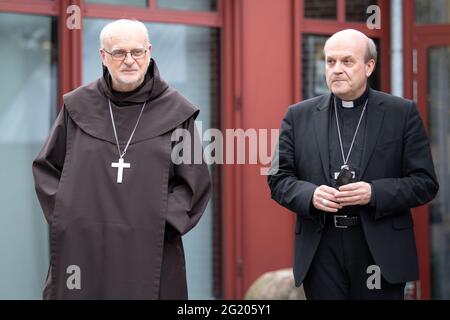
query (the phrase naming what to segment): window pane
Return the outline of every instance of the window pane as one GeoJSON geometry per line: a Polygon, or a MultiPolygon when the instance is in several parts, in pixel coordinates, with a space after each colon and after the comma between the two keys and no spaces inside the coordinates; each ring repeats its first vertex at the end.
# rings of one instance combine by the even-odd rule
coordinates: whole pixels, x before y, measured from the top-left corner
{"type": "Polygon", "coordinates": [[[304,12],[305,18],[331,19],[337,19],[337,9],[336,0],[304,0],[304,12]]]}
{"type": "MultiPolygon", "coordinates": [[[[308,99],[320,95],[325,94],[329,92],[326,82],[325,75],[325,64],[323,48],[328,37],[329,36],[303,35],[302,56],[302,62],[303,68],[302,72],[303,86],[303,99],[308,99]]],[[[380,55],[378,55],[378,61],[375,70],[369,80],[370,87],[379,91],[380,83],[379,79],[381,67],[380,55]]],[[[374,40],[380,53],[379,42],[376,38],[374,40]]]]}
{"type": "Polygon", "coordinates": [[[146,7],[147,5],[147,0],[85,0],[85,2],[89,3],[102,4],[121,5],[131,6],[135,6],[146,7]]]}
{"type": "Polygon", "coordinates": [[[319,95],[328,93],[329,91],[325,81],[325,67],[323,51],[323,47],[328,36],[322,36],[304,35],[302,49],[302,60],[303,68],[302,72],[303,86],[303,99],[308,99],[319,95]]]}
{"type": "Polygon", "coordinates": [[[369,16],[374,13],[367,14],[367,8],[372,5],[377,5],[379,1],[375,0],[347,0],[345,1],[346,5],[346,19],[347,21],[351,21],[366,22],[369,16]]]}
{"type": "Polygon", "coordinates": [[[55,51],[57,47],[56,40],[56,20],[43,16],[0,13],[0,41],[2,49],[0,53],[0,124],[0,191],[1,214],[0,233],[0,299],[41,299],[49,262],[48,247],[48,229],[36,196],[31,171],[31,164],[42,146],[48,133],[56,112],[56,83],[57,65],[55,51]]]}
{"type": "Polygon", "coordinates": [[[431,258],[432,299],[450,299],[450,101],[450,46],[442,46],[428,49],[428,91],[425,95],[428,97],[427,106],[429,117],[429,129],[431,148],[437,176],[440,186],[439,192],[434,200],[430,203],[431,250],[430,254],[431,258]]]}
{"type": "Polygon", "coordinates": [[[180,10],[201,11],[217,11],[217,0],[158,0],[157,4],[159,8],[163,8],[180,10]]]}
{"type": "Polygon", "coordinates": [[[421,24],[431,24],[450,23],[450,0],[415,0],[415,15],[416,23],[421,24]]]}
{"type": "MultiPolygon", "coordinates": [[[[160,71],[161,77],[178,90],[202,111],[197,119],[197,124],[200,134],[210,128],[219,128],[218,118],[219,110],[219,41],[220,37],[219,30],[215,28],[153,23],[146,23],[153,48],[153,55],[160,71]]],[[[199,224],[183,238],[186,254],[186,266],[189,295],[189,299],[213,299],[213,245],[213,225],[216,225],[216,212],[211,209],[216,206],[215,200],[211,200],[199,224]]],[[[86,19],[84,23],[83,46],[83,82],[87,83],[101,76],[101,63],[98,51],[99,45],[98,36],[102,28],[109,20],[86,19]]],[[[213,185],[218,187],[219,183],[212,168],[213,185]]],[[[217,199],[219,190],[215,188],[216,196],[211,197],[217,199]]]]}

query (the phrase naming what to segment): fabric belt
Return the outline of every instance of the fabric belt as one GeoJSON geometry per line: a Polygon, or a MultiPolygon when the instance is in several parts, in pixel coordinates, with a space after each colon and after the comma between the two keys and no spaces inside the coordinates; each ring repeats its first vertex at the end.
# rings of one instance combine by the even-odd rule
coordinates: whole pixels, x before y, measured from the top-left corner
{"type": "Polygon", "coordinates": [[[359,216],[355,216],[339,215],[326,214],[326,225],[335,227],[336,228],[346,228],[360,226],[361,224],[361,220],[359,216]]]}

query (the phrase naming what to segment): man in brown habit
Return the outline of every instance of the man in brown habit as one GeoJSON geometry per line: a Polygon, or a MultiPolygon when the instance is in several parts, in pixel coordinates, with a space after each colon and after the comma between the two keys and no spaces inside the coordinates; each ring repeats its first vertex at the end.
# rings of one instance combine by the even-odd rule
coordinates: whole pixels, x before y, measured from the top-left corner
{"type": "Polygon", "coordinates": [[[324,47],[326,78],[330,93],[301,102],[290,107],[282,121],[278,155],[273,158],[274,169],[268,179],[273,199],[296,214],[294,272],[296,286],[303,284],[307,299],[403,299],[405,283],[418,279],[419,274],[411,208],[427,203],[434,198],[439,188],[434,169],[428,138],[415,103],[410,101],[371,89],[368,84],[368,79],[374,70],[377,58],[376,47],[372,40],[359,31],[349,29],[338,32],[328,39],[324,47]]]}
{"type": "Polygon", "coordinates": [[[103,77],[64,95],[64,104],[41,151],[33,163],[33,171],[37,195],[50,228],[50,265],[43,295],[45,299],[187,299],[187,291],[184,252],[181,237],[198,223],[210,197],[210,180],[206,164],[175,164],[171,161],[172,133],[176,128],[189,130],[193,141],[200,142],[194,121],[200,111],[161,79],[155,62],[151,57],[151,46],[145,25],[140,22],[122,19],[108,24],[100,34],[100,53],[103,64],[103,77]]]}

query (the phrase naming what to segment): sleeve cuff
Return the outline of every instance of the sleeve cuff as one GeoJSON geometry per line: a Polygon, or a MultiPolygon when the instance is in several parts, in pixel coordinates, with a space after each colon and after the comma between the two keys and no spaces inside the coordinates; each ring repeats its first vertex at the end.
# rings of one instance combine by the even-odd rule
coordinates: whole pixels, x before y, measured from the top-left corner
{"type": "Polygon", "coordinates": [[[371,188],[371,199],[369,205],[374,208],[376,207],[376,199],[374,189],[372,183],[369,183],[371,188]]]}

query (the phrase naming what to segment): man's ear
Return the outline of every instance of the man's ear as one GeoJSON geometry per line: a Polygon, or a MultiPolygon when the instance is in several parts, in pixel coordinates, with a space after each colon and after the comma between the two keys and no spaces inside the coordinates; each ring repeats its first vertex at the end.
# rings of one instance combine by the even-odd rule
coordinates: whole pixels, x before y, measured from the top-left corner
{"type": "Polygon", "coordinates": [[[148,50],[148,61],[150,62],[152,58],[152,45],[153,44],[149,43],[147,48],[148,50]]]}
{"type": "Polygon", "coordinates": [[[370,59],[366,64],[365,69],[366,67],[366,76],[368,79],[373,72],[375,68],[375,61],[372,59],[370,59]]]}
{"type": "Polygon", "coordinates": [[[106,54],[103,49],[99,49],[100,56],[102,63],[102,64],[106,66],[105,62],[106,56],[106,54]]]}

